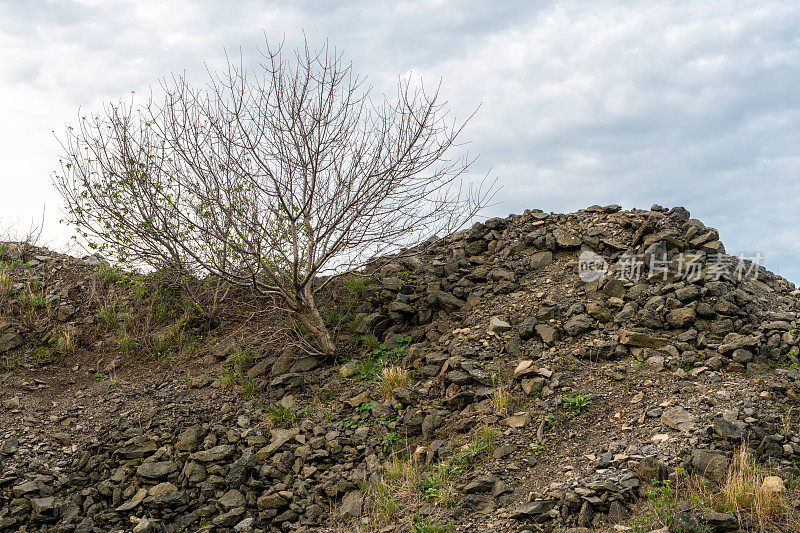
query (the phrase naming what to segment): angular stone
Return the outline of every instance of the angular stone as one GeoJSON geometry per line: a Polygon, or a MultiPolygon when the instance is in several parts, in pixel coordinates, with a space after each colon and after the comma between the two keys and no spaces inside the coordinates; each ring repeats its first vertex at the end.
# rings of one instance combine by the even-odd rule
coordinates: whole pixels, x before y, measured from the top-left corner
{"type": "Polygon", "coordinates": [[[666,339],[660,336],[647,333],[624,330],[619,330],[619,342],[624,345],[636,347],[642,347],[657,348],[666,345],[666,339]]]}
{"type": "Polygon", "coordinates": [[[24,496],[30,494],[39,492],[39,487],[33,480],[29,480],[19,484],[12,487],[12,492],[15,497],[19,497],[24,496]]]}
{"type": "Polygon", "coordinates": [[[609,510],[608,515],[610,521],[614,524],[620,524],[626,520],[628,516],[628,512],[626,508],[618,501],[614,499],[609,506],[609,510]]]}
{"type": "Polygon", "coordinates": [[[146,437],[139,437],[128,442],[126,446],[117,449],[114,453],[121,459],[139,459],[153,454],[157,451],[158,447],[157,443],[151,439],[146,437]]]}
{"type": "Polygon", "coordinates": [[[271,434],[272,438],[269,445],[258,451],[255,455],[255,460],[262,461],[269,457],[285,444],[298,435],[300,432],[300,428],[281,429],[272,429],[271,434]]]}
{"type": "Polygon", "coordinates": [[[218,516],[211,521],[213,525],[219,528],[231,528],[240,521],[245,514],[246,511],[244,507],[238,507],[218,516]]]}
{"type": "Polygon", "coordinates": [[[39,498],[33,498],[31,501],[31,507],[34,513],[37,515],[49,517],[57,517],[62,506],[62,501],[52,495],[47,497],[39,498]]]}
{"type": "Polygon", "coordinates": [[[286,499],[277,493],[273,493],[269,494],[265,494],[258,498],[257,502],[257,506],[259,510],[271,509],[277,509],[284,506],[288,503],[286,499]]]}
{"type": "Polygon", "coordinates": [[[201,483],[203,481],[207,478],[207,473],[204,467],[200,463],[193,461],[187,461],[182,471],[182,476],[188,483],[193,484],[201,483]]]}
{"type": "Polygon", "coordinates": [[[186,429],[179,435],[175,446],[175,450],[193,452],[198,449],[202,441],[205,432],[200,425],[196,425],[186,429]]]}
{"type": "Polygon", "coordinates": [[[660,355],[654,355],[647,358],[645,362],[645,366],[651,371],[655,372],[659,372],[665,368],[665,358],[660,355]]]}
{"type": "Polygon", "coordinates": [[[511,330],[511,325],[497,316],[493,316],[490,320],[489,330],[496,333],[502,333],[511,330]]]}
{"type": "Polygon", "coordinates": [[[518,329],[519,335],[522,340],[527,340],[533,337],[536,333],[535,329],[537,322],[535,318],[531,317],[528,317],[519,324],[518,329]]]}
{"type": "Polygon", "coordinates": [[[5,455],[13,455],[18,451],[19,447],[19,440],[16,438],[9,438],[3,442],[0,446],[0,454],[5,455]]]}
{"type": "Polygon", "coordinates": [[[557,329],[547,324],[538,324],[534,327],[537,333],[546,344],[552,344],[558,341],[560,337],[557,329]]]}
{"type": "Polygon", "coordinates": [[[651,483],[654,481],[661,481],[667,478],[668,474],[668,469],[662,462],[652,457],[644,457],[635,468],[636,475],[643,481],[647,483],[651,483]]]}
{"type": "Polygon", "coordinates": [[[694,310],[689,308],[680,308],[672,310],[668,313],[666,319],[668,324],[673,328],[684,328],[689,326],[696,321],[696,315],[694,310]]]}
{"type": "Polygon", "coordinates": [[[285,373],[275,378],[270,382],[270,386],[288,389],[296,388],[302,386],[305,381],[305,379],[301,373],[285,373]]]}
{"type": "Polygon", "coordinates": [[[416,309],[409,304],[397,301],[393,301],[389,306],[389,311],[392,312],[399,313],[406,316],[411,316],[416,313],[416,309]]]}
{"type": "Polygon", "coordinates": [[[148,495],[148,491],[144,488],[140,488],[132,498],[128,501],[117,507],[115,510],[119,512],[123,512],[131,510],[138,506],[144,499],[148,495]]]}
{"type": "Polygon", "coordinates": [[[364,495],[359,491],[353,491],[348,493],[344,496],[340,510],[340,515],[354,519],[361,517],[364,500],[364,495]]]}
{"type": "Polygon", "coordinates": [[[591,317],[601,322],[605,323],[611,321],[612,318],[610,312],[606,308],[599,304],[595,302],[589,302],[586,306],[587,312],[591,317]]]}
{"type": "Polygon", "coordinates": [[[577,336],[595,327],[592,321],[586,314],[579,314],[569,319],[564,326],[564,329],[572,336],[577,336]]]}
{"type": "Polygon", "coordinates": [[[375,312],[364,317],[359,325],[359,331],[363,333],[374,332],[379,338],[388,327],[389,323],[389,318],[385,315],[379,312],[375,312]]]}
{"type": "Polygon", "coordinates": [[[312,356],[304,356],[296,359],[296,360],[291,367],[290,373],[301,373],[308,372],[316,368],[321,364],[321,360],[319,358],[312,356]]]}
{"type": "Polygon", "coordinates": [[[716,417],[713,421],[713,428],[717,435],[726,440],[737,442],[741,441],[745,435],[745,431],[737,423],[729,421],[723,417],[716,417]]]}
{"type": "Polygon", "coordinates": [[[537,500],[535,501],[527,502],[523,503],[512,509],[509,516],[513,519],[520,520],[537,517],[546,514],[556,507],[557,500],[537,500]]]}
{"type": "Polygon", "coordinates": [[[421,427],[423,438],[428,439],[432,437],[437,429],[442,426],[443,421],[441,416],[436,411],[425,416],[422,423],[421,427]]]}
{"type": "Polygon", "coordinates": [[[343,364],[339,369],[339,376],[343,378],[349,378],[354,376],[358,373],[358,369],[359,365],[358,361],[352,360],[343,364]]]}
{"type": "Polygon", "coordinates": [[[514,377],[517,379],[533,376],[538,374],[538,369],[534,366],[534,362],[531,360],[522,360],[517,366],[514,371],[514,377]]]}
{"type": "Polygon", "coordinates": [[[77,311],[76,307],[70,304],[64,304],[58,307],[56,315],[56,319],[60,322],[64,322],[68,320],[74,316],[77,311]]]}
{"type": "Polygon", "coordinates": [[[2,401],[3,408],[11,410],[20,408],[20,398],[17,396],[15,396],[2,401]]]}
{"type": "Polygon", "coordinates": [[[140,520],[132,530],[133,533],[153,533],[156,531],[156,527],[149,519],[145,517],[140,520]]]}
{"type": "Polygon", "coordinates": [[[534,253],[529,260],[529,265],[532,270],[538,270],[545,267],[553,262],[553,257],[552,252],[548,251],[534,253]]]}
{"type": "Polygon", "coordinates": [[[501,424],[513,428],[520,428],[524,427],[530,423],[531,417],[530,412],[526,411],[522,411],[514,414],[501,421],[501,424]]]}
{"type": "Polygon", "coordinates": [[[482,254],[488,250],[488,243],[483,239],[479,239],[467,243],[464,249],[465,254],[468,256],[473,256],[482,254]]]}
{"type": "Polygon", "coordinates": [[[615,278],[611,278],[603,285],[602,292],[605,295],[610,298],[622,298],[626,291],[625,287],[621,281],[615,278]]]}
{"type": "Polygon", "coordinates": [[[0,354],[7,352],[16,348],[23,344],[23,338],[18,333],[14,332],[8,332],[0,335],[0,354]]]}
{"type": "Polygon", "coordinates": [[[438,290],[431,293],[432,302],[445,309],[456,311],[464,307],[465,301],[458,298],[451,293],[438,290]]]}
{"type": "Polygon", "coordinates": [[[231,445],[218,445],[206,450],[201,450],[190,455],[190,459],[204,463],[219,462],[224,460],[232,456],[235,450],[235,446],[231,445]]]}
{"type": "Polygon", "coordinates": [[[691,465],[702,475],[711,481],[718,483],[723,482],[727,475],[729,464],[728,458],[722,453],[708,450],[698,449],[692,450],[691,465]]]}
{"type": "Polygon", "coordinates": [[[784,482],[782,478],[778,476],[768,476],[764,478],[764,479],[760,488],[761,492],[767,494],[773,494],[785,492],[786,488],[784,482]]]}
{"type": "Polygon", "coordinates": [[[245,499],[241,492],[235,489],[231,489],[221,496],[217,502],[227,511],[236,508],[245,506],[245,499]]]}
{"type": "Polygon", "coordinates": [[[149,489],[148,494],[150,496],[160,496],[167,493],[174,492],[178,490],[176,486],[169,482],[162,482],[153,487],[149,489]]]}
{"type": "Polygon", "coordinates": [[[571,232],[565,229],[561,228],[557,228],[553,230],[553,236],[560,247],[567,248],[572,248],[580,246],[582,242],[582,239],[571,232]]]}
{"type": "Polygon", "coordinates": [[[463,490],[464,494],[469,494],[481,492],[487,492],[493,489],[494,486],[497,481],[497,477],[490,475],[479,477],[473,480],[466,485],[463,490]]]}
{"type": "Polygon", "coordinates": [[[668,427],[684,432],[690,432],[695,426],[694,417],[687,411],[681,407],[672,407],[663,411],[661,418],[661,422],[668,427]]]}
{"type": "Polygon", "coordinates": [[[163,479],[177,472],[178,470],[178,464],[173,461],[158,461],[156,462],[144,463],[137,468],[137,475],[138,475],[144,478],[153,479],[163,479]]]}
{"type": "Polygon", "coordinates": [[[545,379],[541,377],[536,377],[532,378],[522,379],[521,386],[526,395],[538,395],[542,390],[545,384],[545,379]]]}
{"type": "Polygon", "coordinates": [[[254,517],[247,517],[240,522],[234,526],[234,532],[239,533],[248,533],[254,531],[254,527],[255,519],[254,517]]]}

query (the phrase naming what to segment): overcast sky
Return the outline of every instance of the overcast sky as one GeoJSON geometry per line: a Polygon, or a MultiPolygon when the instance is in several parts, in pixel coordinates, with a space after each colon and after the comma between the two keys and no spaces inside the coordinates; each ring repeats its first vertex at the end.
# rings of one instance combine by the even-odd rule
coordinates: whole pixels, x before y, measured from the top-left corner
{"type": "Polygon", "coordinates": [[[144,92],[162,76],[183,71],[202,81],[205,62],[213,68],[224,62],[224,50],[253,52],[266,36],[295,45],[305,32],[313,45],[328,37],[380,91],[411,70],[433,84],[442,79],[442,93],[458,118],[482,106],[464,134],[480,157],[475,170],[491,170],[503,188],[490,215],[518,214],[528,207],[567,213],[594,204],[620,203],[624,208],[682,205],[703,222],[718,229],[729,253],[763,254],[766,267],[800,283],[800,3],[715,1],[659,2],[410,1],[200,2],[176,1],[38,1],[0,0],[0,228],[25,228],[46,209],[45,241],[56,249],[70,231],[58,225],[62,202],[51,186],[51,173],[57,167],[59,148],[54,135],[76,120],[78,109],[95,110],[104,102],[144,92]]]}

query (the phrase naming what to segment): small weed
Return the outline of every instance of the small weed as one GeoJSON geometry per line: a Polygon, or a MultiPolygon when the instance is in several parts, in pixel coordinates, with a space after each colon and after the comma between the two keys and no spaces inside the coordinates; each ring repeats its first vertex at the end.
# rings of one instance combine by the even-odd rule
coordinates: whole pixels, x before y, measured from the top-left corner
{"type": "Polygon", "coordinates": [[[261,407],[265,414],[269,423],[274,427],[280,427],[287,428],[296,427],[299,421],[299,418],[297,412],[280,404],[275,404],[270,406],[262,405],[261,407]]]}
{"type": "Polygon", "coordinates": [[[357,369],[357,376],[363,380],[373,380],[378,378],[385,367],[396,363],[406,356],[408,348],[411,342],[411,337],[397,337],[395,347],[389,348],[384,344],[381,344],[369,352],[365,358],[359,362],[357,369]]]}
{"type": "Polygon", "coordinates": [[[20,302],[25,306],[33,310],[43,309],[47,303],[47,302],[43,287],[37,290],[32,287],[30,283],[28,283],[25,292],[20,297],[20,302]]]}
{"type": "Polygon", "coordinates": [[[226,361],[236,374],[243,374],[253,366],[254,358],[250,352],[239,347],[236,347],[226,361]]]}
{"type": "Polygon", "coordinates": [[[130,276],[119,268],[111,266],[103,266],[95,274],[99,281],[106,285],[124,285],[130,282],[130,276]]]}
{"type": "Polygon", "coordinates": [[[731,467],[725,480],[722,484],[719,493],[714,496],[709,503],[718,511],[738,515],[744,514],[749,516],[758,526],[761,531],[779,531],[796,530],[800,525],[800,518],[786,492],[773,492],[763,489],[764,480],[771,474],[755,462],[755,458],[746,446],[742,446],[734,456],[731,467]]]}
{"type": "Polygon", "coordinates": [[[0,263],[0,300],[4,299],[10,296],[12,292],[11,287],[13,279],[9,267],[4,264],[6,263],[0,263]]]}
{"type": "Polygon", "coordinates": [[[112,374],[106,375],[99,372],[95,376],[95,381],[105,381],[107,385],[108,390],[114,388],[119,385],[120,379],[116,375],[112,374]]]}
{"type": "Polygon", "coordinates": [[[577,392],[571,396],[564,396],[562,400],[562,405],[567,409],[578,415],[585,410],[591,405],[594,395],[590,394],[582,394],[577,392]]]}
{"type": "Polygon", "coordinates": [[[789,407],[786,407],[784,413],[781,418],[780,428],[780,432],[785,435],[789,435],[793,433],[794,426],[793,415],[793,409],[789,407]]]}
{"type": "Polygon", "coordinates": [[[459,462],[466,464],[471,464],[480,456],[491,451],[498,442],[499,438],[497,429],[485,423],[484,423],[473,430],[470,441],[464,446],[458,456],[459,462]]]}
{"type": "Polygon", "coordinates": [[[457,462],[453,460],[446,460],[433,465],[420,477],[419,486],[422,498],[431,502],[437,505],[447,506],[451,504],[457,493],[454,484],[461,469],[457,462]]]}
{"type": "Polygon", "coordinates": [[[253,377],[242,377],[240,383],[242,387],[244,396],[248,397],[257,394],[258,388],[253,377]]]}
{"type": "Polygon", "coordinates": [[[400,441],[399,437],[395,431],[387,431],[384,435],[381,443],[384,453],[389,453],[392,449],[395,444],[400,441]]]}
{"type": "Polygon", "coordinates": [[[223,389],[232,389],[236,382],[235,376],[232,370],[224,366],[220,366],[217,375],[217,379],[223,389]]]}
{"type": "Polygon", "coordinates": [[[451,524],[441,525],[431,518],[422,514],[421,512],[418,512],[413,515],[411,524],[413,533],[449,533],[453,531],[453,527],[451,524]]]}
{"type": "Polygon", "coordinates": [[[645,497],[647,504],[647,511],[639,514],[633,520],[634,529],[638,531],[648,531],[654,526],[658,526],[671,527],[674,521],[674,512],[677,502],[677,497],[670,481],[666,480],[662,482],[654,481],[653,488],[645,493],[645,497]]]}
{"type": "Polygon", "coordinates": [[[98,313],[98,317],[107,329],[112,330],[116,328],[117,324],[117,303],[115,300],[111,300],[102,307],[98,313]]]}
{"type": "Polygon", "coordinates": [[[380,344],[379,341],[375,335],[371,333],[360,335],[356,336],[356,344],[361,346],[370,352],[378,348],[380,344]]]}
{"type": "Polygon", "coordinates": [[[140,344],[130,336],[127,330],[123,330],[122,334],[117,340],[117,345],[121,352],[125,355],[130,355],[136,352],[140,349],[140,344]]]}
{"type": "Polygon", "coordinates": [[[348,293],[347,300],[348,307],[354,307],[358,304],[366,285],[367,278],[363,276],[351,275],[344,279],[344,285],[348,293]]]}
{"type": "Polygon", "coordinates": [[[324,309],[321,313],[323,320],[328,327],[335,327],[342,323],[347,316],[338,310],[334,309],[324,309]]]}

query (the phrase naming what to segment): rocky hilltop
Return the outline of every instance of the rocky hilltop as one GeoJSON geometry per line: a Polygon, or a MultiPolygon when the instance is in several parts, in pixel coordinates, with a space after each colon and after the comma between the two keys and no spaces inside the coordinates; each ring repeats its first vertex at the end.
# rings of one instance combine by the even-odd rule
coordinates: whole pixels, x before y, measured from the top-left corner
{"type": "Polygon", "coordinates": [[[108,532],[249,531],[717,531],[797,530],[799,455],[798,290],[751,259],[727,256],[717,233],[680,208],[624,211],[618,206],[593,206],[572,214],[550,214],[536,210],[475,224],[471,229],[427,243],[417,254],[375,262],[373,271],[349,275],[323,299],[324,316],[335,331],[341,355],[336,361],[320,361],[291,345],[303,332],[282,318],[260,313],[258,301],[237,302],[217,313],[202,313],[203,298],[188,299],[152,277],[122,272],[91,258],[77,259],[18,242],[0,245],[0,466],[0,531],[108,532]]]}

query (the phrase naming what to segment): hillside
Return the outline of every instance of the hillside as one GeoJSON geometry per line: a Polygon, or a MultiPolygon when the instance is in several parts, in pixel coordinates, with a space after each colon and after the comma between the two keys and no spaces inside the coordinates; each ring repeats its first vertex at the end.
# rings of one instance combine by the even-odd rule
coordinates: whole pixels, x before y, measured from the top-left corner
{"type": "Polygon", "coordinates": [[[550,214],[536,210],[475,224],[471,229],[430,242],[417,254],[391,262],[377,261],[374,276],[347,275],[322,301],[323,315],[335,331],[341,357],[327,362],[303,354],[293,343],[303,331],[247,295],[233,295],[213,313],[204,312],[214,294],[202,286],[189,298],[151,276],[121,272],[93,258],[77,259],[18,242],[0,245],[0,531],[106,532],[249,531],[654,531],[799,531],[800,385],[798,378],[798,289],[754,263],[727,255],[717,233],[681,208],[624,211],[617,206],[593,206],[572,214],[550,214]]]}

